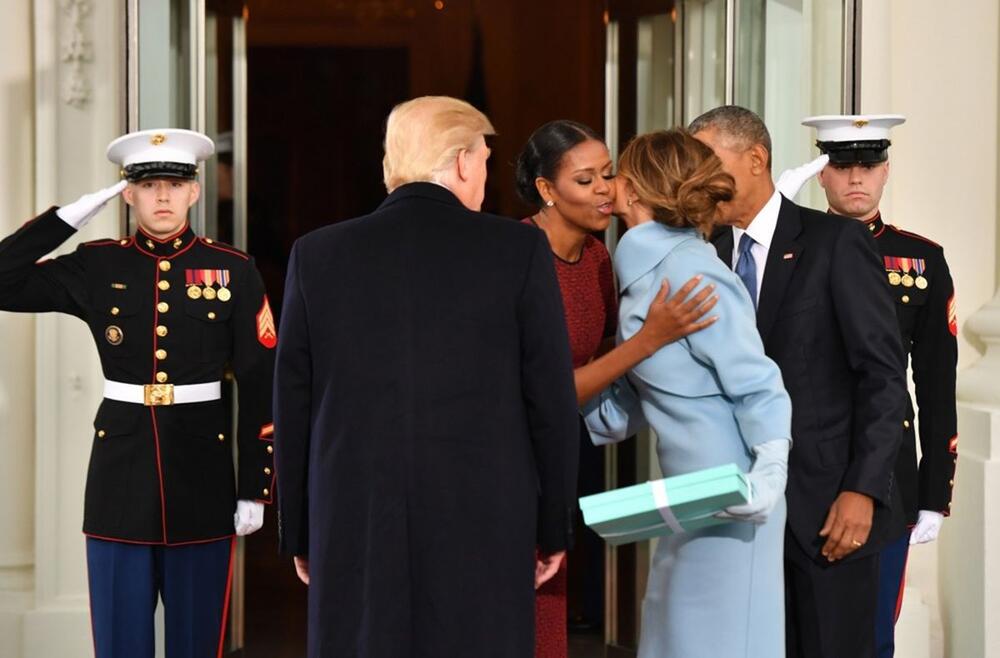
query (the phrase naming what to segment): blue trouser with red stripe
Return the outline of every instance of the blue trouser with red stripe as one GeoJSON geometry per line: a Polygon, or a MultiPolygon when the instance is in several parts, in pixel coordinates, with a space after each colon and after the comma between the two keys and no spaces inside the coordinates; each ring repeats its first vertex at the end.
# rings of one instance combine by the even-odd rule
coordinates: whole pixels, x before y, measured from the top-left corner
{"type": "Polygon", "coordinates": [[[164,602],[166,658],[218,658],[222,653],[232,574],[235,538],[180,546],[137,545],[87,537],[87,554],[92,625],[96,658],[154,658],[154,613],[159,597],[164,602]]]}
{"type": "Polygon", "coordinates": [[[909,547],[910,534],[908,530],[902,537],[886,545],[879,554],[879,585],[876,624],[876,658],[894,658],[894,627],[902,604],[905,570],[909,547]]]}

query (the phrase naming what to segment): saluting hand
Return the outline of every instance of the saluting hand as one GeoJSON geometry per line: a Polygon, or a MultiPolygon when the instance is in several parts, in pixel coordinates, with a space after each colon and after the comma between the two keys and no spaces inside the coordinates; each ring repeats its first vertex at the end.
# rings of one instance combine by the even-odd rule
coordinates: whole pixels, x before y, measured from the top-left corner
{"type": "Polygon", "coordinates": [[[714,323],[718,318],[714,316],[702,319],[717,303],[719,295],[713,295],[715,284],[705,285],[696,295],[690,296],[702,279],[702,275],[697,275],[688,281],[678,292],[668,299],[670,292],[669,282],[664,280],[659,291],[650,306],[644,323],[640,330],[636,333],[636,337],[642,340],[649,356],[665,345],[703,329],[714,323]]]}
{"type": "Polygon", "coordinates": [[[807,163],[792,169],[783,171],[779,176],[775,184],[775,186],[782,195],[791,200],[795,198],[801,189],[806,183],[823,169],[829,163],[829,156],[824,154],[807,163]]]}
{"type": "Polygon", "coordinates": [[[93,193],[83,195],[74,202],[61,207],[56,212],[57,216],[72,227],[79,230],[103,208],[108,201],[118,195],[127,185],[127,181],[123,180],[113,185],[93,193]]]}
{"type": "Polygon", "coordinates": [[[867,495],[850,491],[843,491],[837,497],[831,507],[824,525],[818,535],[827,539],[822,549],[822,555],[832,562],[842,559],[862,547],[868,540],[872,524],[874,505],[873,499],[867,495]]]}

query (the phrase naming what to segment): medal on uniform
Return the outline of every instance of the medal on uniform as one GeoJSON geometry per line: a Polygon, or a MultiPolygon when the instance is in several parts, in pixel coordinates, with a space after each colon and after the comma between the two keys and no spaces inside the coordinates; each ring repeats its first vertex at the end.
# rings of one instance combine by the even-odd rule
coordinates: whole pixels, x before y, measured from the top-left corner
{"type": "Polygon", "coordinates": [[[891,286],[899,286],[901,281],[901,276],[898,271],[899,270],[898,259],[892,256],[883,256],[884,266],[887,272],[888,281],[891,286]]]}
{"type": "Polygon", "coordinates": [[[202,294],[203,298],[207,300],[212,300],[216,299],[217,294],[215,288],[210,286],[207,286],[203,289],[202,294]]]}
{"type": "Polygon", "coordinates": [[[926,268],[925,259],[914,259],[913,263],[914,265],[914,269],[917,275],[915,279],[915,284],[917,288],[923,290],[928,287],[928,280],[922,275],[926,268]]]}
{"type": "Polygon", "coordinates": [[[187,296],[191,299],[196,300],[201,298],[202,294],[201,288],[197,285],[189,285],[187,289],[187,296]]]}
{"type": "Polygon", "coordinates": [[[225,287],[221,287],[217,292],[217,298],[222,302],[228,302],[231,298],[231,293],[229,289],[225,287]]]}
{"type": "Polygon", "coordinates": [[[912,259],[901,257],[897,258],[899,272],[900,271],[903,273],[901,277],[901,284],[905,287],[911,287],[915,284],[913,278],[909,273],[912,268],[912,259]]]}
{"type": "Polygon", "coordinates": [[[121,344],[123,340],[123,332],[118,326],[110,325],[105,329],[105,336],[107,340],[111,345],[116,346],[121,344]]]}

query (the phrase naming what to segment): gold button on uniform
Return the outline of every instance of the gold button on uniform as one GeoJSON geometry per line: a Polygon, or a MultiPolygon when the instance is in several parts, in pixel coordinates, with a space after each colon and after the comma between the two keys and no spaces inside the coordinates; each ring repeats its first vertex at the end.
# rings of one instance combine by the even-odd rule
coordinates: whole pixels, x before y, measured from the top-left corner
{"type": "Polygon", "coordinates": [[[217,438],[220,442],[224,442],[225,438],[224,434],[220,433],[217,438]]]}
{"type": "Polygon", "coordinates": [[[165,291],[169,289],[170,287],[170,282],[166,280],[160,280],[157,285],[158,287],[161,291],[165,291]]]}
{"type": "Polygon", "coordinates": [[[112,307],[110,311],[111,314],[115,316],[119,315],[120,311],[119,307],[112,307]]]}
{"type": "Polygon", "coordinates": [[[123,246],[127,244],[128,243],[128,239],[121,239],[119,242],[119,244],[123,246]]]}
{"type": "Polygon", "coordinates": [[[107,435],[106,434],[105,430],[100,430],[96,433],[99,438],[103,438],[107,435]]]}
{"type": "Polygon", "coordinates": [[[269,467],[265,467],[264,470],[265,475],[269,475],[271,474],[271,470],[269,467]]]}
{"type": "Polygon", "coordinates": [[[168,332],[168,327],[161,325],[157,326],[155,331],[158,337],[163,337],[167,336],[168,332]]]}
{"type": "Polygon", "coordinates": [[[213,240],[209,238],[205,238],[204,240],[206,244],[213,244],[213,240]]]}
{"type": "Polygon", "coordinates": [[[216,316],[215,312],[208,312],[207,315],[208,319],[214,320],[216,317],[216,316]]]}
{"type": "Polygon", "coordinates": [[[162,360],[166,359],[167,355],[167,354],[166,350],[162,349],[157,349],[155,353],[155,355],[158,360],[162,360]]]}
{"type": "Polygon", "coordinates": [[[169,304],[165,302],[159,302],[157,305],[157,309],[159,313],[165,313],[169,311],[169,304]]]}
{"type": "Polygon", "coordinates": [[[269,493],[269,489],[265,488],[263,490],[263,494],[264,496],[268,496],[270,492],[269,493]]]}
{"type": "Polygon", "coordinates": [[[953,479],[949,481],[949,486],[954,486],[954,481],[953,479]]]}
{"type": "Polygon", "coordinates": [[[910,301],[910,297],[908,295],[904,295],[900,298],[903,303],[907,303],[910,301]]]}
{"type": "Polygon", "coordinates": [[[161,260],[158,266],[161,271],[166,272],[171,269],[171,265],[170,261],[165,260],[161,260]]]}
{"type": "Polygon", "coordinates": [[[268,445],[266,449],[266,450],[268,454],[272,454],[273,452],[273,447],[269,445],[268,445]]]}
{"type": "Polygon", "coordinates": [[[168,379],[167,373],[161,371],[156,373],[155,378],[158,383],[166,383],[168,379]]]}
{"type": "Polygon", "coordinates": [[[904,428],[908,428],[910,427],[910,423],[908,420],[904,420],[903,422],[903,426],[904,428]]]}

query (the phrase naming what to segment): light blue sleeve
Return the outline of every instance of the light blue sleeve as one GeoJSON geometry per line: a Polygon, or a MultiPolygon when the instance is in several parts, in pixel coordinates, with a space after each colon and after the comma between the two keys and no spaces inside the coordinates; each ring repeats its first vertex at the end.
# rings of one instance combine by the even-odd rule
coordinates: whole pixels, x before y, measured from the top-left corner
{"type": "Polygon", "coordinates": [[[748,449],[776,439],[791,439],[791,401],[783,385],[779,368],[765,353],[757,328],[755,310],[749,295],[741,280],[718,259],[713,248],[709,244],[691,242],[672,252],[660,265],[673,287],[675,281],[682,282],[697,274],[703,274],[705,283],[715,283],[719,301],[711,313],[719,318],[712,326],[688,336],[685,340],[692,356],[712,368],[721,391],[732,400],[736,419],[748,449]]]}
{"type": "Polygon", "coordinates": [[[581,411],[594,444],[599,446],[621,442],[646,427],[647,422],[642,411],[638,394],[626,377],[622,377],[582,407],[581,411]]]}

